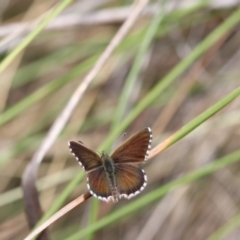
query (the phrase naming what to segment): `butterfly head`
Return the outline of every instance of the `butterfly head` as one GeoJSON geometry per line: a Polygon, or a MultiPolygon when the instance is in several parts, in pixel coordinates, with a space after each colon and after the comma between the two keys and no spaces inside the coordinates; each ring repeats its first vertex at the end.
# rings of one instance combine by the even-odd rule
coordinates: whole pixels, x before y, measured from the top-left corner
{"type": "Polygon", "coordinates": [[[104,151],[102,151],[101,157],[105,157],[109,155],[104,151]]]}
{"type": "Polygon", "coordinates": [[[103,162],[107,160],[110,160],[111,159],[109,155],[104,151],[102,151],[101,158],[103,162]]]}

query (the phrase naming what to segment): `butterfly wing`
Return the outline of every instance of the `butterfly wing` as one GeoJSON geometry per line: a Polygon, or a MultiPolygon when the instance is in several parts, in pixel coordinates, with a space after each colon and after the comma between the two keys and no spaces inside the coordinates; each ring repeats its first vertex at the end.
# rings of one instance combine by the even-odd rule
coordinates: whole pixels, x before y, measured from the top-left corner
{"type": "Polygon", "coordinates": [[[152,136],[152,132],[150,128],[149,127],[140,131],[134,135],[125,142],[119,147],[115,150],[111,157],[113,159],[114,163],[140,163],[146,160],[148,155],[151,148],[152,136]]]}
{"type": "Polygon", "coordinates": [[[80,142],[70,141],[68,144],[71,152],[75,157],[81,166],[82,166],[85,171],[90,171],[99,167],[102,165],[101,158],[93,151],[86,147],[80,142]]]}
{"type": "Polygon", "coordinates": [[[87,186],[89,190],[90,193],[95,197],[99,199],[107,202],[112,199],[113,200],[112,194],[108,180],[105,172],[103,167],[100,167],[88,173],[87,186]]]}
{"type": "Polygon", "coordinates": [[[120,198],[123,197],[129,199],[137,195],[138,194],[146,187],[147,183],[147,177],[144,171],[141,167],[130,164],[116,164],[115,167],[115,175],[118,188],[118,193],[119,191],[120,198]]]}

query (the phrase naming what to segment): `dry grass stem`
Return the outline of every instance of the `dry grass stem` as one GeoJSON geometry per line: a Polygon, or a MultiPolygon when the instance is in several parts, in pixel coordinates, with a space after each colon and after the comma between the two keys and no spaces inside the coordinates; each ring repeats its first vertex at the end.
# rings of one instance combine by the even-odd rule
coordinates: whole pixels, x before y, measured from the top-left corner
{"type": "Polygon", "coordinates": [[[51,217],[38,227],[25,238],[23,239],[26,240],[30,240],[34,238],[45,229],[60,218],[73,209],[79,205],[84,202],[93,195],[89,194],[91,193],[87,193],[82,195],[65,206],[53,215],[51,217]]]}

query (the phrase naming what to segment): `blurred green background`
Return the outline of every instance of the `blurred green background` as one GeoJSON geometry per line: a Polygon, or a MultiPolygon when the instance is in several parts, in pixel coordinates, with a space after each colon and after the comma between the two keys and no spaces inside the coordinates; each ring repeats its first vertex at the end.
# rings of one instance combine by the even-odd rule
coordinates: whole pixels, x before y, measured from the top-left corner
{"type": "MultiPolygon", "coordinates": [[[[45,156],[38,169],[37,184],[42,210],[48,217],[72,200],[87,192],[86,177],[82,174],[82,170],[68,150],[67,141],[72,140],[80,140],[92,149],[111,152],[112,145],[126,131],[126,137],[149,125],[153,132],[153,148],[180,129],[189,129],[174,140],[172,146],[149,160],[144,167],[148,177],[148,185],[142,193],[130,200],[122,200],[116,204],[103,202],[90,198],[72,211],[66,214],[48,228],[48,237],[42,235],[41,239],[87,239],[188,240],[219,239],[236,240],[240,239],[240,217],[239,213],[240,191],[240,152],[240,101],[239,96],[240,74],[240,9],[238,0],[206,1],[185,1],[170,0],[166,1],[149,1],[128,34],[122,41],[88,88],[72,113],[70,119],[45,156]],[[207,110],[213,106],[214,115],[207,110]],[[232,100],[225,101],[227,95],[232,100]]],[[[78,0],[74,1],[40,0],[5,0],[0,2],[0,239],[24,239],[30,232],[24,208],[22,182],[24,171],[59,115],[65,107],[74,92],[94,65],[119,29],[132,12],[133,1],[125,0],[78,0]],[[54,10],[54,6],[62,6],[62,10],[30,41],[23,47],[22,43],[27,36],[38,30],[39,22],[54,10]],[[13,51],[20,51],[15,56],[13,51]]],[[[24,189],[30,193],[31,189],[24,189]]]]}

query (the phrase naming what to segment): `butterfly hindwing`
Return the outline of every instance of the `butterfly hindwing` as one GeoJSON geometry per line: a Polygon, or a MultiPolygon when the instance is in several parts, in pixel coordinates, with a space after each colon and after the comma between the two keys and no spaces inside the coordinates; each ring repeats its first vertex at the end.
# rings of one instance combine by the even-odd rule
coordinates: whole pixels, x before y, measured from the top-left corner
{"type": "Polygon", "coordinates": [[[70,150],[72,153],[76,158],[79,163],[83,168],[86,171],[90,171],[99,167],[102,165],[101,158],[93,151],[86,147],[82,144],[79,142],[71,141],[70,140],[69,145],[70,150]]]}
{"type": "Polygon", "coordinates": [[[114,163],[140,163],[146,160],[148,155],[151,148],[152,136],[152,132],[150,128],[145,128],[134,135],[125,142],[119,147],[118,147],[111,156],[112,160],[113,159],[114,163]]]}
{"type": "Polygon", "coordinates": [[[107,177],[106,172],[105,172],[103,167],[100,167],[88,173],[88,177],[87,181],[88,183],[87,185],[90,192],[93,196],[100,199],[100,200],[107,201],[107,202],[111,199],[113,200],[112,194],[109,183],[107,177]]]}
{"type": "Polygon", "coordinates": [[[129,199],[137,195],[138,194],[146,187],[147,183],[147,177],[144,171],[141,167],[130,164],[116,164],[115,167],[115,175],[118,188],[118,193],[119,191],[120,198],[123,197],[129,199]]]}

